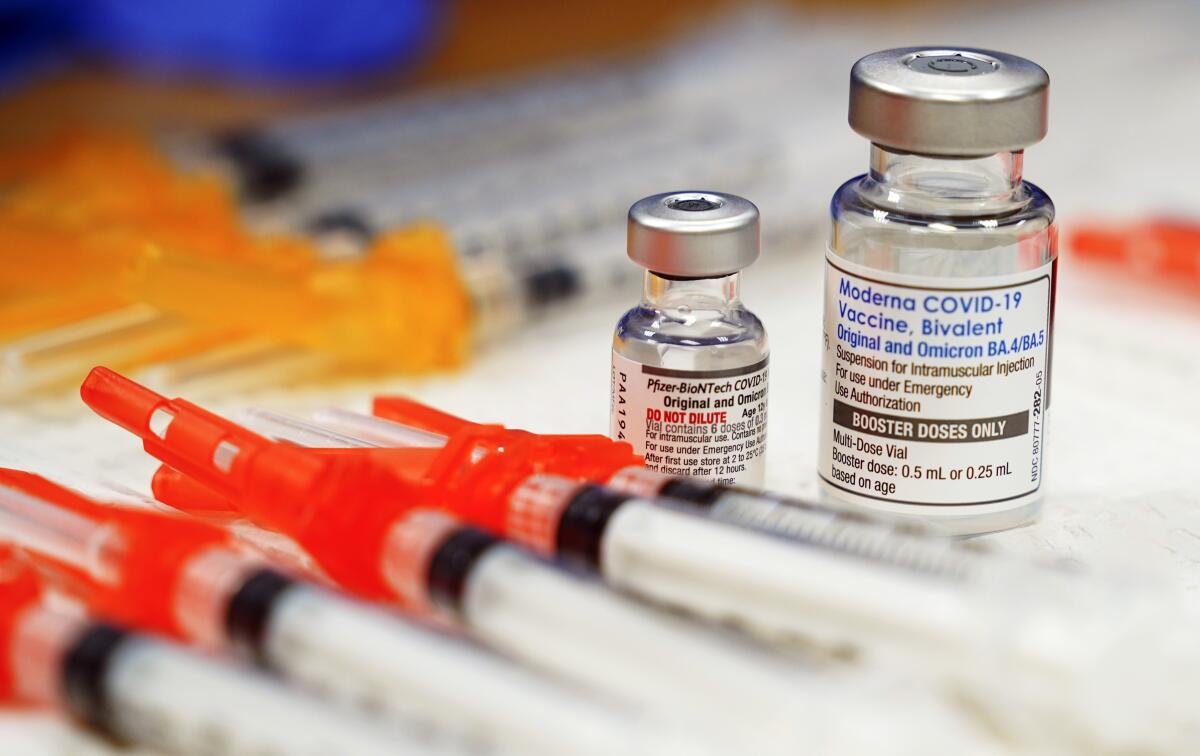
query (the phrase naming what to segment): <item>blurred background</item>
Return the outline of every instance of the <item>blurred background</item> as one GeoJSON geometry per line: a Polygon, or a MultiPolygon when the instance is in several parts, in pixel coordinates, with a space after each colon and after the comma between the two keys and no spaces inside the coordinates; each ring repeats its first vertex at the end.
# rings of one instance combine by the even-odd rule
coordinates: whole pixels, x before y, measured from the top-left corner
{"type": "Polygon", "coordinates": [[[994,48],[1032,58],[1052,74],[1050,137],[1026,153],[1025,175],[1057,199],[1063,242],[1046,519],[1035,527],[991,538],[1004,547],[1128,561],[1164,571],[1190,596],[1200,587],[1196,460],[1200,422],[1200,161],[1192,144],[1200,128],[1200,2],[1075,2],[651,3],[617,0],[604,4],[417,0],[0,1],[0,462],[56,475],[102,476],[144,491],[149,464],[129,441],[84,413],[74,390],[89,367],[105,363],[161,390],[225,409],[257,404],[292,410],[333,402],[356,409],[380,392],[408,393],[466,417],[555,432],[602,432],[606,425],[610,328],[639,295],[641,271],[624,256],[624,210],[640,196],[673,189],[712,188],[746,195],[764,211],[765,256],[747,275],[743,296],[771,332],[773,379],[767,480],[793,493],[814,491],[821,276],[828,198],[841,182],[866,170],[868,145],[846,126],[847,72],[858,56],[889,46],[947,44],[994,48]]]}

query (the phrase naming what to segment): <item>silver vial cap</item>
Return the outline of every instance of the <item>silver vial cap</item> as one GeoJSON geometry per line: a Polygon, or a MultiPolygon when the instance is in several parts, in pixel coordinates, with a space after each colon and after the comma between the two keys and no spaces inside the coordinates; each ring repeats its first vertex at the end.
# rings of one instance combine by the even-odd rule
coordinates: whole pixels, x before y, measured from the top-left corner
{"type": "Polygon", "coordinates": [[[759,210],[753,203],[736,195],[711,191],[679,191],[648,196],[633,204],[628,213],[628,255],[631,260],[656,273],[687,278],[717,277],[732,274],[752,264],[759,257],[760,241],[759,210]]]}
{"type": "Polygon", "coordinates": [[[899,151],[936,156],[978,156],[1022,149],[1041,140],[1047,132],[1048,73],[1032,61],[1005,53],[962,47],[914,47],[887,50],[864,56],[851,69],[849,123],[854,130],[873,142],[899,151]]]}

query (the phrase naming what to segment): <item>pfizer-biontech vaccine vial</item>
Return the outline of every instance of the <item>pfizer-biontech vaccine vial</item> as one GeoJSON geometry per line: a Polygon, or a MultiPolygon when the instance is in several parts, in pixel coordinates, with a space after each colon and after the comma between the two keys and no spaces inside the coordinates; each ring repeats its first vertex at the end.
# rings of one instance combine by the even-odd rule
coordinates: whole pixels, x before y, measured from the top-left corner
{"type": "Polygon", "coordinates": [[[764,479],[768,376],[768,342],[761,321],[740,302],[739,272],[759,258],[759,211],[752,202],[734,195],[710,191],[683,191],[650,196],[635,203],[628,213],[628,256],[646,269],[642,301],[619,320],[612,341],[610,428],[612,438],[630,442],[651,469],[670,474],[704,478],[726,484],[761,485],[764,479]]]}
{"type": "Polygon", "coordinates": [[[891,49],[861,58],[851,71],[849,123],[871,142],[869,172],[844,183],[831,200],[832,230],[826,259],[822,393],[818,465],[824,496],[848,505],[919,517],[947,533],[978,533],[1016,526],[1034,519],[1040,508],[1049,389],[1056,269],[1055,211],[1048,195],[1022,178],[1023,149],[1045,137],[1049,76],[1039,65],[1012,55],[967,47],[891,49]]]}

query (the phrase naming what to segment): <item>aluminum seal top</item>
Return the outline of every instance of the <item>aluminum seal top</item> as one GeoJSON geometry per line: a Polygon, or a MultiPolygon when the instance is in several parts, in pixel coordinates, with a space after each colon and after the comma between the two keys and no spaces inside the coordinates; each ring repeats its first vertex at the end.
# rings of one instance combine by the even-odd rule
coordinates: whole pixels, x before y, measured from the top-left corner
{"type": "Polygon", "coordinates": [[[736,195],[711,191],[679,191],[650,196],[638,201],[630,208],[628,216],[628,255],[631,260],[658,274],[689,278],[717,277],[732,274],[748,266],[758,258],[760,243],[759,210],[753,203],[736,195]]]}
{"type": "Polygon", "coordinates": [[[898,151],[937,156],[979,156],[1022,149],[1041,140],[1046,135],[1049,74],[1032,61],[1004,53],[971,48],[934,46],[891,49],[867,55],[855,63],[851,71],[849,113],[849,123],[854,130],[875,143],[898,151]]]}

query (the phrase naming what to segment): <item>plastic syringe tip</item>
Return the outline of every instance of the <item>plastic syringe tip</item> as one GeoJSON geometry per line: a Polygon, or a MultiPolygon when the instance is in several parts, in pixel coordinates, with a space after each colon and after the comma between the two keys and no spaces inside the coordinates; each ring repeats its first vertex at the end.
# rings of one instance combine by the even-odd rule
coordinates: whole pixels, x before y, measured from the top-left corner
{"type": "Polygon", "coordinates": [[[93,368],[81,385],[80,393],[83,402],[100,416],[140,437],[144,437],[151,432],[149,424],[150,418],[156,408],[168,400],[164,397],[106,367],[98,366],[93,368]]]}
{"type": "Polygon", "coordinates": [[[164,464],[157,469],[151,481],[151,489],[154,496],[158,501],[171,507],[194,515],[231,514],[238,512],[226,496],[194,480],[168,465],[164,464]]]}
{"type": "Polygon", "coordinates": [[[416,429],[439,435],[450,436],[463,429],[478,424],[436,409],[404,396],[379,396],[374,399],[372,407],[373,415],[416,429]]]}

